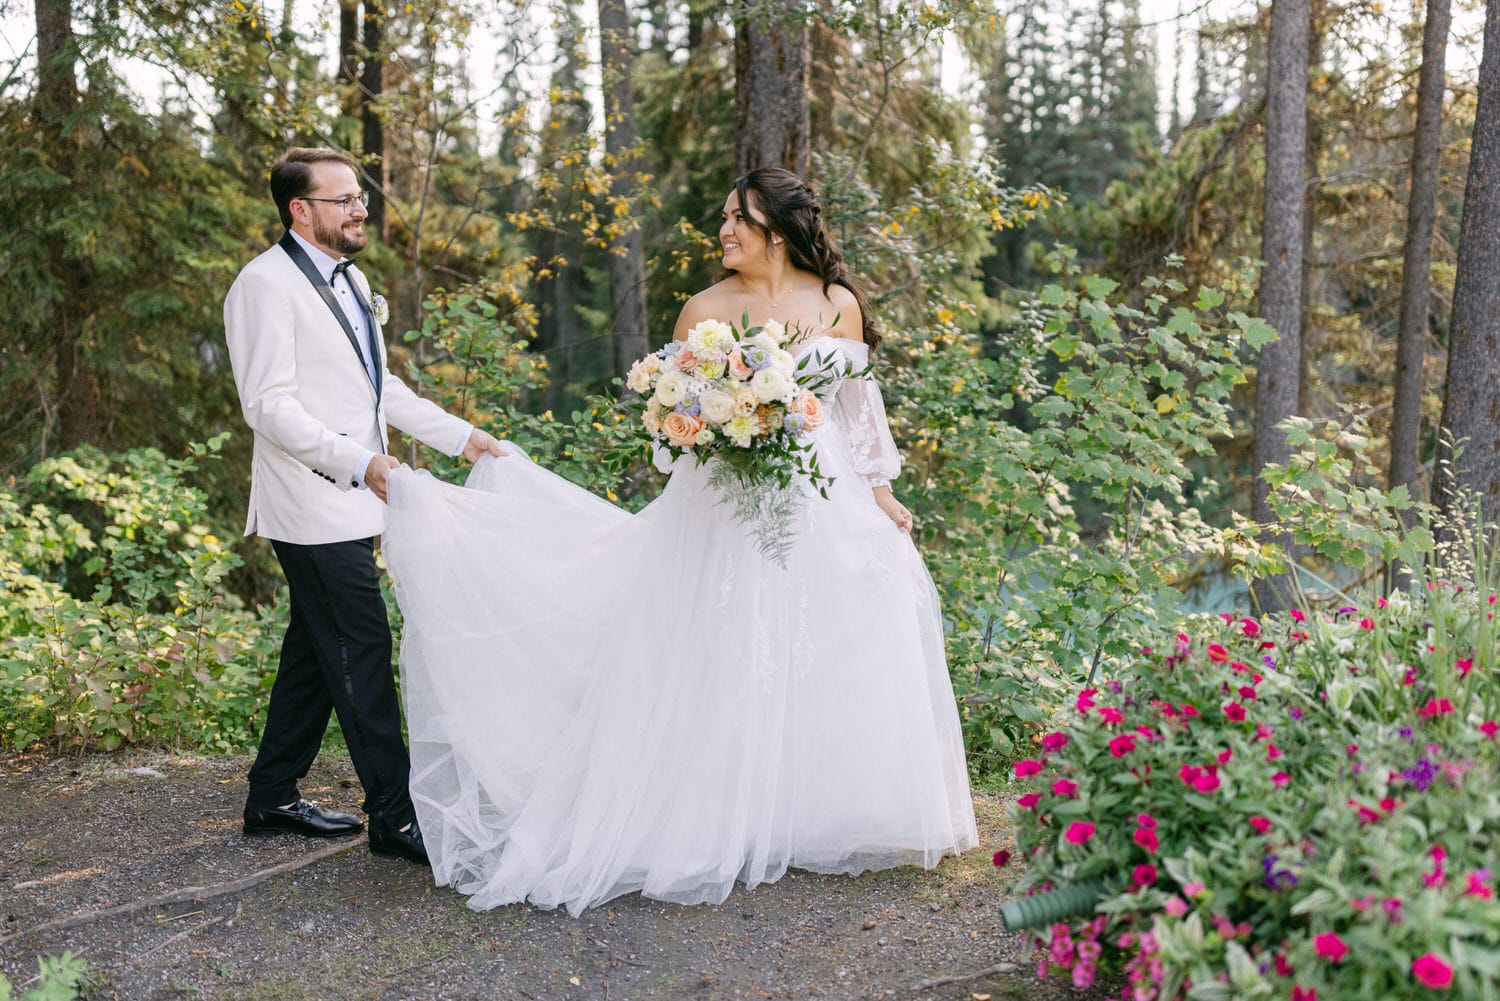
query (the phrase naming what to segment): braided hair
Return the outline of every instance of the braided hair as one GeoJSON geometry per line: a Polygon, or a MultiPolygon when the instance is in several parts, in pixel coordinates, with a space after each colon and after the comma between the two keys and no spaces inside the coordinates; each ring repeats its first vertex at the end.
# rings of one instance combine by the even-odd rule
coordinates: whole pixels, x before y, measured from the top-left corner
{"type": "MultiPolygon", "coordinates": [[[[882,338],[875,324],[866,294],[854,277],[842,255],[834,243],[822,218],[822,207],[814,187],[783,168],[765,167],[755,169],[736,179],[733,184],[739,209],[744,219],[770,242],[773,234],[783,237],[790,264],[821,277],[825,296],[830,285],[840,285],[851,292],[860,308],[863,340],[872,349],[877,348],[882,338]],[[755,192],[756,204],[767,222],[756,220],[749,211],[748,192],[755,192]]],[[[726,268],[715,281],[721,281],[737,272],[726,268]]]]}

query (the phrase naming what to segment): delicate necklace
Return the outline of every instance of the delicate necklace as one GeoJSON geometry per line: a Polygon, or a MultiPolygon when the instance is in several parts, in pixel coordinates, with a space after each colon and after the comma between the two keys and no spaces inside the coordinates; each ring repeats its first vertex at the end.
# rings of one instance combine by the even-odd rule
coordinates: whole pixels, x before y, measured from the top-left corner
{"type": "MultiPolygon", "coordinates": [[[[777,303],[759,292],[744,278],[742,273],[737,272],[736,276],[739,280],[742,286],[751,292],[774,309],[779,308],[777,303]]],[[[790,287],[788,289],[784,291],[790,291],[790,287]]]]}

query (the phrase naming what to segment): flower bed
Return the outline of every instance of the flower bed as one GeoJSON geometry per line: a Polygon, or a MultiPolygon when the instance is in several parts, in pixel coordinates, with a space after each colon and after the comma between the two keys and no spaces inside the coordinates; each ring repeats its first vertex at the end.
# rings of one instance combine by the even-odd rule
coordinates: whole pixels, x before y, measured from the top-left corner
{"type": "Polygon", "coordinates": [[[1060,967],[1083,987],[1103,964],[1120,964],[1128,983],[1123,996],[1138,1001],[1181,998],[1398,999],[1447,992],[1466,998],[1500,998],[1500,908],[1494,896],[1500,826],[1500,793],[1497,789],[1496,599],[1441,586],[1419,597],[1267,620],[1205,619],[1140,657],[1116,678],[1078,693],[1067,725],[1041,738],[1038,756],[1018,762],[1015,774],[1040,784],[1016,805],[1018,844],[1029,863],[1016,889],[1030,893],[1096,879],[1110,888],[1095,912],[1039,934],[1041,975],[1060,967]]]}

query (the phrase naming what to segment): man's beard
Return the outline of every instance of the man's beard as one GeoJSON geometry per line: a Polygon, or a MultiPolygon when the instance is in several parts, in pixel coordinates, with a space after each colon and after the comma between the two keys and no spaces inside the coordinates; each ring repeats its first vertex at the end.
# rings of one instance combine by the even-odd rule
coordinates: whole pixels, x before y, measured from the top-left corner
{"type": "Polygon", "coordinates": [[[365,248],[368,236],[361,230],[350,231],[339,225],[326,225],[317,220],[313,227],[313,235],[321,245],[334,249],[344,255],[357,254],[365,248]]]}

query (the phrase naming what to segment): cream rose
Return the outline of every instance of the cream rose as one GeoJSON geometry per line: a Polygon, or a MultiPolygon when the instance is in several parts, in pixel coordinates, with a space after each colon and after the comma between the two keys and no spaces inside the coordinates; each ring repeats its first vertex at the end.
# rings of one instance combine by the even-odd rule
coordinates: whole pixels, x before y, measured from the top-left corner
{"type": "Polygon", "coordinates": [[[701,417],[710,424],[721,425],[730,419],[734,414],[734,400],[730,395],[721,391],[710,389],[702,394],[699,398],[701,417]]]}
{"type": "Polygon", "coordinates": [[[666,415],[662,422],[662,430],[670,444],[681,447],[690,447],[694,442],[699,431],[703,429],[702,423],[697,418],[675,411],[666,415]]]}
{"type": "Polygon", "coordinates": [[[756,373],[750,381],[750,388],[759,402],[768,403],[783,399],[787,394],[791,384],[784,373],[774,368],[765,368],[756,373]]]}
{"type": "Polygon", "coordinates": [[[754,414],[760,402],[754,392],[748,388],[741,388],[734,394],[732,402],[733,412],[736,417],[746,417],[754,414]]]}
{"type": "Polygon", "coordinates": [[[728,372],[740,381],[746,381],[752,376],[754,371],[745,361],[741,349],[736,348],[730,352],[727,360],[728,372]]]}
{"type": "Polygon", "coordinates": [[[650,389],[650,375],[643,361],[637,361],[632,366],[627,376],[626,383],[627,388],[634,392],[643,394],[650,389]]]}
{"type": "Polygon", "coordinates": [[[660,405],[668,408],[673,407],[680,403],[686,394],[688,387],[688,381],[680,372],[672,371],[664,373],[657,384],[654,399],[660,405]]]}
{"type": "Polygon", "coordinates": [[[753,437],[759,429],[758,419],[752,414],[736,416],[724,426],[723,430],[725,434],[734,445],[741,447],[748,447],[753,437]]]}
{"type": "Polygon", "coordinates": [[[661,418],[655,409],[648,407],[642,415],[642,423],[648,433],[654,436],[660,433],[661,427],[661,418]]]}

